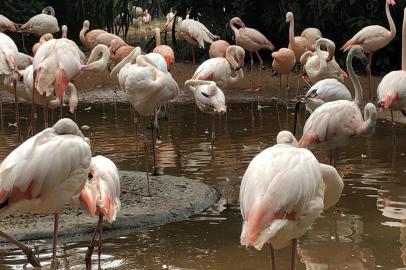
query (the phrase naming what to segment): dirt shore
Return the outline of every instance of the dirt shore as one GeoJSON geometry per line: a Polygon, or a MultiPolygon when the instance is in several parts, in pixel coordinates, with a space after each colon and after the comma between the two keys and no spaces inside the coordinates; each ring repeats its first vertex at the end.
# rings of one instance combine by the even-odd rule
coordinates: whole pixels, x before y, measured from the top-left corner
{"type": "MultiPolygon", "coordinates": [[[[121,171],[121,210],[115,222],[111,224],[104,222],[104,229],[109,237],[124,231],[136,230],[145,226],[155,226],[167,223],[186,219],[190,216],[200,212],[214,204],[219,198],[218,192],[214,189],[200,182],[184,178],[165,175],[155,177],[151,176],[151,193],[157,197],[149,201],[142,196],[146,194],[146,173],[121,171]]],[[[29,240],[52,239],[53,219],[53,215],[13,214],[1,220],[0,225],[3,231],[10,233],[19,239],[29,240]]],[[[91,217],[82,210],[72,207],[65,207],[62,211],[60,217],[59,235],[62,242],[66,240],[74,241],[76,239],[82,240],[87,239],[87,236],[92,233],[96,225],[97,219],[91,217]]]]}

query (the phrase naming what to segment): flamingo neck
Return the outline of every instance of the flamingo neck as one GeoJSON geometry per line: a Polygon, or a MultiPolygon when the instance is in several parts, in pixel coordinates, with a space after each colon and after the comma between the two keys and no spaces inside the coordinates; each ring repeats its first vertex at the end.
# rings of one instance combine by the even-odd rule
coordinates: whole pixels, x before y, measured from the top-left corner
{"type": "Polygon", "coordinates": [[[354,87],[355,95],[354,102],[358,105],[360,105],[363,99],[363,94],[361,85],[359,80],[357,76],[354,71],[352,63],[354,56],[354,54],[352,50],[351,49],[347,56],[346,62],[347,70],[349,74],[349,76],[352,82],[354,87]]]}
{"type": "Polygon", "coordinates": [[[233,31],[235,35],[235,36],[236,41],[239,36],[239,31],[236,27],[233,21],[231,21],[230,24],[230,26],[233,31]]]}
{"type": "Polygon", "coordinates": [[[389,4],[388,0],[386,2],[385,11],[388,21],[390,28],[390,39],[393,39],[396,35],[396,27],[390,12],[389,8],[389,4]]]}
{"type": "Polygon", "coordinates": [[[136,47],[133,51],[120,61],[112,70],[110,74],[111,79],[112,78],[116,77],[120,70],[127,64],[131,62],[133,55],[137,54],[135,55],[137,56],[141,54],[141,49],[140,47],[136,47]]]}
{"type": "Polygon", "coordinates": [[[296,46],[294,34],[294,18],[293,15],[289,21],[289,42],[292,48],[294,48],[296,46]]]}
{"type": "Polygon", "coordinates": [[[99,44],[92,50],[91,54],[87,63],[84,67],[83,70],[89,70],[101,72],[105,69],[108,63],[110,56],[110,52],[107,46],[103,45],[104,44],[99,44]],[[102,56],[99,60],[95,61],[94,60],[98,57],[101,52],[102,56]]]}
{"type": "Polygon", "coordinates": [[[230,83],[234,83],[238,81],[243,78],[244,78],[244,74],[242,68],[241,68],[236,71],[236,75],[235,77],[231,76],[230,77],[229,83],[230,81],[230,83]]]}
{"type": "Polygon", "coordinates": [[[68,88],[70,91],[70,97],[69,102],[70,112],[73,113],[74,113],[76,109],[78,104],[78,100],[76,88],[74,84],[72,83],[71,82],[68,86],[68,88]]]}
{"type": "Polygon", "coordinates": [[[155,35],[156,47],[161,45],[160,29],[159,28],[155,28],[155,35]]]}
{"type": "Polygon", "coordinates": [[[316,49],[315,54],[318,56],[319,60],[319,68],[316,73],[316,76],[320,75],[321,72],[327,67],[327,63],[325,58],[320,47],[322,42],[318,42],[317,44],[316,42],[316,49]]]}
{"type": "Polygon", "coordinates": [[[226,51],[226,58],[229,63],[234,71],[238,66],[238,64],[236,60],[235,59],[234,54],[235,50],[230,46],[226,51]]]}
{"type": "Polygon", "coordinates": [[[406,9],[405,7],[404,14],[403,22],[402,37],[402,64],[401,69],[404,71],[406,71],[406,9]]]}
{"type": "Polygon", "coordinates": [[[370,136],[374,134],[375,130],[377,116],[377,112],[376,107],[371,103],[369,103],[365,106],[364,111],[364,122],[361,127],[360,133],[364,136],[370,136]]]}

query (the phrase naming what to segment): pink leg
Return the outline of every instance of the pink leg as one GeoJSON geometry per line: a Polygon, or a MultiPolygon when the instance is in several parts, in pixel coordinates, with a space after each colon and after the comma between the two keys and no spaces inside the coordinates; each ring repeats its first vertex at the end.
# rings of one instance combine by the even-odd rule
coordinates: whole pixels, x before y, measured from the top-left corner
{"type": "Polygon", "coordinates": [[[303,72],[303,67],[304,66],[300,65],[300,70],[297,83],[296,98],[298,95],[299,88],[300,82],[300,80],[302,76],[303,72]]]}
{"type": "Polygon", "coordinates": [[[27,259],[31,265],[37,268],[41,268],[41,265],[39,259],[35,256],[34,252],[30,248],[14,238],[7,234],[2,231],[0,231],[0,237],[4,238],[5,239],[11,243],[14,244],[21,249],[23,253],[27,256],[27,259]]]}
{"type": "Polygon", "coordinates": [[[101,259],[102,247],[102,243],[103,225],[103,216],[100,212],[99,215],[99,224],[98,222],[99,230],[99,237],[98,254],[98,264],[100,270],[101,268],[101,259]]]}
{"type": "Polygon", "coordinates": [[[254,62],[253,61],[253,56],[252,52],[250,52],[250,56],[251,68],[251,92],[254,88],[253,84],[254,80],[253,67],[254,62]]]}
{"type": "Polygon", "coordinates": [[[272,270],[276,270],[275,259],[274,253],[274,249],[270,243],[269,245],[270,249],[271,259],[272,270]]]}
{"type": "Polygon", "coordinates": [[[14,90],[15,94],[15,118],[17,127],[18,141],[19,144],[22,144],[23,140],[22,139],[20,127],[19,118],[19,108],[17,92],[16,88],[17,84],[17,81],[14,79],[12,83],[13,83],[14,90]]]}
{"type": "MultiPolygon", "coordinates": [[[[259,76],[258,81],[259,82],[261,81],[262,77],[262,75],[263,61],[259,54],[257,50],[256,53],[256,54],[260,62],[259,72],[259,76]]],[[[259,91],[261,90],[261,86],[260,83],[259,83],[255,90],[253,91],[259,91]]]]}
{"type": "Polygon", "coordinates": [[[297,244],[297,239],[293,239],[292,242],[292,253],[291,266],[291,270],[295,270],[296,268],[296,260],[297,244]]]}
{"type": "Polygon", "coordinates": [[[54,229],[53,240],[53,244],[52,261],[54,262],[56,261],[57,247],[58,231],[59,217],[59,213],[55,213],[54,216],[54,229]]]}
{"type": "Polygon", "coordinates": [[[100,244],[101,240],[100,231],[101,231],[100,227],[102,227],[103,216],[99,212],[99,219],[94,232],[92,236],[91,241],[88,247],[88,249],[85,256],[85,261],[86,269],[89,270],[91,269],[91,259],[94,249],[94,244],[95,238],[97,233],[99,233],[99,248],[98,252],[100,252],[99,259],[99,270],[100,268],[100,257],[101,253],[100,244]]]}

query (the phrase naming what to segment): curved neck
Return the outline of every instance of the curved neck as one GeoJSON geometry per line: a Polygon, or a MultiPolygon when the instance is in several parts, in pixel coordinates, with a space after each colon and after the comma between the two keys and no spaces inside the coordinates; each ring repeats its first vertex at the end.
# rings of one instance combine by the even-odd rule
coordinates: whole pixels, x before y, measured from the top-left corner
{"type": "Polygon", "coordinates": [[[406,71],[406,9],[405,7],[404,14],[403,22],[402,37],[402,64],[401,69],[404,71],[406,71]]]}
{"type": "Polygon", "coordinates": [[[83,70],[99,71],[100,72],[104,70],[107,66],[110,56],[110,52],[107,46],[103,45],[104,44],[99,44],[92,50],[91,54],[87,63],[82,69],[83,70]],[[99,60],[95,61],[94,60],[98,57],[101,52],[102,56],[99,60]]]}
{"type": "Polygon", "coordinates": [[[230,25],[231,28],[234,32],[236,40],[237,38],[238,36],[239,38],[239,31],[234,24],[233,20],[232,22],[231,20],[230,25]]]}
{"type": "Polygon", "coordinates": [[[235,77],[231,76],[230,77],[229,81],[230,83],[234,83],[240,80],[240,79],[244,78],[244,76],[243,69],[241,68],[236,71],[236,75],[235,77]]]}
{"type": "Polygon", "coordinates": [[[292,17],[289,21],[289,42],[291,46],[291,47],[295,47],[296,46],[294,34],[294,18],[292,15],[292,17]]]}
{"type": "Polygon", "coordinates": [[[141,49],[140,47],[136,47],[134,50],[123,59],[112,69],[110,73],[110,77],[112,78],[116,77],[120,70],[123,68],[125,64],[130,63],[132,58],[135,53],[137,56],[141,54],[141,49]]]}
{"type": "Polygon", "coordinates": [[[144,55],[140,55],[136,57],[136,64],[139,66],[144,66],[142,67],[151,66],[157,69],[157,66],[155,64],[148,56],[144,55]]]}
{"type": "Polygon", "coordinates": [[[385,9],[386,14],[390,28],[390,37],[393,38],[396,36],[396,27],[392,17],[390,13],[389,6],[389,2],[390,1],[386,0],[386,4],[385,9]]]}
{"type": "Polygon", "coordinates": [[[155,28],[155,35],[156,47],[161,45],[160,29],[159,28],[155,28]]]}
{"type": "Polygon", "coordinates": [[[86,44],[86,39],[85,35],[88,29],[87,27],[86,29],[84,25],[79,34],[80,41],[82,42],[82,44],[86,45],[87,43],[86,44]]]}
{"type": "Polygon", "coordinates": [[[233,69],[236,69],[239,65],[235,59],[234,54],[235,50],[233,50],[230,46],[226,51],[226,58],[229,63],[233,69]]]}
{"type": "Polygon", "coordinates": [[[327,64],[326,60],[324,56],[320,47],[321,43],[322,42],[318,42],[317,44],[316,42],[316,50],[315,52],[319,59],[319,68],[316,73],[316,77],[318,75],[326,68],[327,64]]]}
{"type": "Polygon", "coordinates": [[[364,136],[370,136],[374,134],[375,130],[377,114],[376,107],[371,103],[369,103],[365,106],[364,111],[364,122],[359,133],[364,136]]]}
{"type": "Polygon", "coordinates": [[[359,80],[353,69],[352,63],[353,57],[354,59],[353,50],[350,50],[350,51],[347,56],[346,62],[347,70],[349,74],[349,76],[352,82],[354,87],[355,95],[354,102],[358,105],[360,105],[363,99],[363,94],[361,85],[359,80]]]}
{"type": "Polygon", "coordinates": [[[77,107],[78,103],[77,93],[75,85],[73,83],[69,83],[68,88],[70,91],[70,95],[69,102],[70,112],[73,113],[77,107]]]}

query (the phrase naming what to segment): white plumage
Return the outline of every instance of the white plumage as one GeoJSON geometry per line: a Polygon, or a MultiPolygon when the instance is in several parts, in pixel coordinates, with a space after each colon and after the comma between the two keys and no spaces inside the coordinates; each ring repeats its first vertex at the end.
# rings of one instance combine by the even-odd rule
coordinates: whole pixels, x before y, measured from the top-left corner
{"type": "Polygon", "coordinates": [[[218,37],[211,33],[206,27],[206,26],[199,22],[192,19],[184,19],[180,24],[179,29],[182,36],[190,43],[194,45],[198,45],[201,48],[205,48],[204,42],[211,43],[213,42],[213,40],[218,38],[218,37]]]}

